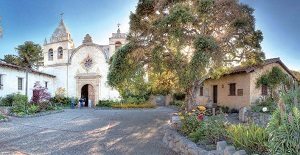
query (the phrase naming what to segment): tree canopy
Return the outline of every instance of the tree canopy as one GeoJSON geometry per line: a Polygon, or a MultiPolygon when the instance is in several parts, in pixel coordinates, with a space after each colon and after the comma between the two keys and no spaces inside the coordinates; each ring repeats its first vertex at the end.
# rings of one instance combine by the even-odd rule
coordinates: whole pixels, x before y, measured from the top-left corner
{"type": "MultiPolygon", "coordinates": [[[[253,15],[253,9],[246,5],[240,3],[236,0],[139,0],[136,11],[130,15],[130,31],[128,37],[129,43],[115,53],[113,57],[108,78],[108,83],[115,88],[125,80],[135,75],[138,70],[142,69],[146,71],[145,73],[158,74],[165,72],[170,72],[175,75],[179,86],[185,90],[191,100],[197,85],[213,74],[215,70],[227,70],[219,68],[229,67],[233,64],[242,63],[246,65],[253,65],[260,62],[264,58],[264,54],[261,50],[262,32],[255,29],[255,19],[253,15]]],[[[192,100],[187,101],[191,104],[192,100]]]]}
{"type": "Polygon", "coordinates": [[[24,67],[33,68],[35,68],[42,59],[42,49],[40,45],[35,43],[31,41],[27,41],[23,44],[18,46],[16,49],[18,51],[18,55],[5,55],[3,61],[5,61],[5,62],[17,65],[24,67]]]}

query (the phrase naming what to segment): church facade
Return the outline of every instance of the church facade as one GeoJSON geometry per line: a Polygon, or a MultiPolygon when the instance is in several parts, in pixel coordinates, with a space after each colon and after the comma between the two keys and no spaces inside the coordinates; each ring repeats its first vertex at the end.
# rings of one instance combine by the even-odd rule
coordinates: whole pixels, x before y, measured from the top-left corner
{"type": "Polygon", "coordinates": [[[53,85],[53,90],[56,90],[60,88],[65,88],[67,96],[72,97],[83,98],[87,101],[91,101],[94,106],[99,100],[114,99],[119,98],[119,93],[107,85],[107,76],[109,69],[109,60],[116,50],[126,43],[126,34],[120,32],[120,29],[109,38],[109,45],[100,45],[92,42],[92,38],[88,33],[83,40],[81,45],[76,47],[71,37],[71,34],[68,30],[63,20],[61,20],[58,26],[53,33],[49,40],[45,39],[43,47],[44,65],[39,67],[39,71],[55,76],[55,79],[53,85]]]}

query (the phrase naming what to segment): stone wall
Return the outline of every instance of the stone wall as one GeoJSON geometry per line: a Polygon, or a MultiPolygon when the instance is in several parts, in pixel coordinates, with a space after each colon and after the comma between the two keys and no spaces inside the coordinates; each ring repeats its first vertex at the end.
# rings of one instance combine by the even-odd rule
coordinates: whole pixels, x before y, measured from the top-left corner
{"type": "Polygon", "coordinates": [[[266,126],[271,119],[272,115],[265,113],[260,113],[254,112],[249,109],[244,107],[245,108],[241,108],[239,112],[239,120],[244,123],[254,123],[262,126],[266,126]]]}
{"type": "Polygon", "coordinates": [[[175,130],[169,127],[165,127],[165,134],[163,138],[163,142],[170,148],[174,151],[180,154],[189,155],[245,155],[247,154],[245,150],[236,150],[233,146],[227,145],[226,141],[221,141],[217,143],[216,150],[208,151],[197,146],[196,144],[185,137],[181,135],[175,130]]]}

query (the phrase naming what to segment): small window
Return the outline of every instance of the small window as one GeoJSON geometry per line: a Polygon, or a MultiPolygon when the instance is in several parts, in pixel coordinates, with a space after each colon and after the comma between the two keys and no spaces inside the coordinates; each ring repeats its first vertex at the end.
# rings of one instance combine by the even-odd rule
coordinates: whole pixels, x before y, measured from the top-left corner
{"type": "Polygon", "coordinates": [[[49,49],[48,54],[48,59],[49,61],[53,61],[53,49],[49,49]]]}
{"type": "Polygon", "coordinates": [[[203,86],[201,86],[200,89],[200,96],[203,96],[203,86]]]}
{"type": "Polygon", "coordinates": [[[23,78],[18,78],[18,90],[23,90],[23,78]]]}
{"type": "Polygon", "coordinates": [[[64,48],[60,47],[58,49],[57,57],[58,59],[62,59],[63,57],[63,49],[64,48]]]}
{"type": "Polygon", "coordinates": [[[49,82],[45,81],[45,88],[48,88],[48,83],[49,82]]]}
{"type": "Polygon", "coordinates": [[[236,83],[233,83],[229,84],[229,96],[235,96],[236,94],[236,83]]]}
{"type": "Polygon", "coordinates": [[[268,94],[268,89],[267,85],[262,85],[262,87],[261,91],[262,95],[267,96],[268,94]]]}
{"type": "Polygon", "coordinates": [[[3,89],[3,75],[0,74],[0,90],[3,89]]]}

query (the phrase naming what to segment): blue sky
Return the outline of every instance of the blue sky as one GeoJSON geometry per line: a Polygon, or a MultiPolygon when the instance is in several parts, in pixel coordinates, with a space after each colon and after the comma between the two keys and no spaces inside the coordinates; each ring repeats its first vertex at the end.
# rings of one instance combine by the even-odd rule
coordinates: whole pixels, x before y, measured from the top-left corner
{"type": "MultiPolygon", "coordinates": [[[[58,24],[60,17],[59,13],[64,12],[64,20],[72,35],[76,46],[79,46],[87,32],[93,37],[93,41],[99,44],[108,44],[108,39],[113,31],[117,31],[117,22],[121,23],[121,31],[128,31],[128,24],[130,11],[134,11],[137,0],[0,0],[0,16],[2,16],[2,26],[4,30],[4,35],[0,42],[0,59],[6,54],[16,54],[14,48],[25,41],[30,40],[42,44],[45,37],[49,38],[58,24]]],[[[280,57],[289,68],[295,70],[300,70],[300,1],[296,0],[241,0],[241,2],[248,4],[255,9],[256,27],[262,31],[264,35],[264,40],[262,46],[267,58],[280,57]]]]}

